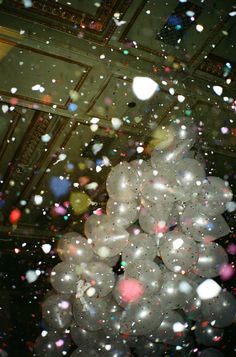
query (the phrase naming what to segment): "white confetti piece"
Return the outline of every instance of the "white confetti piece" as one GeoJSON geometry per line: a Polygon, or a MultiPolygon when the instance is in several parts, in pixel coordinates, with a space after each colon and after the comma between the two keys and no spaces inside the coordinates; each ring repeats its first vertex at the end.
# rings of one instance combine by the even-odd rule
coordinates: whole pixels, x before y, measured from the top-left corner
{"type": "Polygon", "coordinates": [[[222,290],[218,283],[212,279],[207,279],[201,283],[197,288],[196,291],[200,299],[203,300],[211,299],[219,295],[220,291],[222,290]]]}
{"type": "Polygon", "coordinates": [[[134,93],[137,98],[144,101],[149,99],[153,96],[155,92],[159,90],[159,85],[149,77],[134,77],[132,85],[132,88],[134,93]]]}
{"type": "Polygon", "coordinates": [[[51,244],[45,243],[47,244],[43,244],[42,247],[41,247],[44,253],[47,254],[51,251],[51,244]]]}
{"type": "Polygon", "coordinates": [[[216,94],[219,96],[221,96],[221,95],[223,92],[223,88],[221,86],[215,85],[214,87],[213,85],[213,90],[215,93],[216,94]]]}

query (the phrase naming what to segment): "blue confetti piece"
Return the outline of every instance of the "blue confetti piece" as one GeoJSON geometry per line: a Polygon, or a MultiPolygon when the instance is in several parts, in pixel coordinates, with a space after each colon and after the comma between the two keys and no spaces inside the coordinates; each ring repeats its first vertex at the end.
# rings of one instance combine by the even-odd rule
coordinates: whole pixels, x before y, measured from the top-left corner
{"type": "Polygon", "coordinates": [[[68,110],[73,112],[77,110],[78,106],[78,105],[74,103],[70,103],[68,106],[68,110]]]}
{"type": "Polygon", "coordinates": [[[62,179],[58,177],[52,177],[50,180],[49,185],[50,189],[54,196],[58,198],[63,196],[67,195],[70,189],[71,185],[71,181],[67,179],[64,178],[62,179]]]}

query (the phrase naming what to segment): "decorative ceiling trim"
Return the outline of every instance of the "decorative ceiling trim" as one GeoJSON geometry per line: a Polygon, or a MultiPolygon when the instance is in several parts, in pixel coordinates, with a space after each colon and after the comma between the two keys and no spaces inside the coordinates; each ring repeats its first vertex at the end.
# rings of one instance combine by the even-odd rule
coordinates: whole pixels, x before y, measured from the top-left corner
{"type": "Polygon", "coordinates": [[[19,177],[23,171],[24,166],[25,166],[29,163],[30,159],[34,153],[41,139],[41,135],[45,133],[50,123],[49,118],[42,117],[41,112],[36,111],[25,133],[22,141],[17,148],[13,157],[8,167],[3,179],[2,191],[5,191],[9,185],[9,182],[13,176],[16,183],[19,177]]]}
{"type": "MultiPolygon", "coordinates": [[[[228,61],[223,58],[215,55],[211,54],[208,57],[201,62],[198,68],[200,70],[211,75],[216,76],[222,79],[223,78],[227,78],[227,76],[225,77],[223,76],[224,74],[225,63],[228,61]]],[[[232,77],[233,81],[236,76],[236,68],[235,68],[232,63],[232,72],[231,70],[230,78],[232,77]]]]}
{"type": "Polygon", "coordinates": [[[19,123],[21,116],[22,115],[15,110],[12,113],[12,118],[10,118],[8,127],[5,135],[1,142],[0,147],[0,160],[1,160],[8,145],[9,140],[11,139],[16,128],[19,123]]]}
{"type": "Polygon", "coordinates": [[[90,40],[100,44],[106,44],[110,39],[117,27],[115,23],[112,19],[114,13],[119,11],[123,16],[131,4],[133,0],[103,0],[99,8],[95,17],[77,10],[65,5],[47,0],[37,0],[33,1],[33,7],[25,9],[21,0],[13,0],[11,1],[5,1],[1,7],[7,12],[18,16],[39,22],[53,29],[72,35],[90,40]],[[40,20],[34,16],[35,14],[40,15],[40,20]]]}
{"type": "MultiPolygon", "coordinates": [[[[13,46],[11,47],[15,47],[36,53],[56,59],[67,63],[79,65],[79,66],[84,68],[84,70],[74,89],[72,90],[78,91],[86,79],[92,67],[86,64],[57,55],[53,54],[28,46],[22,44],[18,44],[15,42],[1,38],[0,39],[0,43],[4,43],[13,46]]],[[[47,103],[43,101],[33,98],[17,94],[14,94],[14,98],[28,102],[35,103],[48,106],[51,107],[55,104],[59,109],[63,109],[66,110],[68,105],[71,101],[70,97],[68,97],[65,103],[61,105],[60,104],[51,102],[52,103],[47,103]]],[[[0,91],[0,95],[8,96],[9,97],[13,97],[12,93],[7,91],[1,90],[0,91]]]]}

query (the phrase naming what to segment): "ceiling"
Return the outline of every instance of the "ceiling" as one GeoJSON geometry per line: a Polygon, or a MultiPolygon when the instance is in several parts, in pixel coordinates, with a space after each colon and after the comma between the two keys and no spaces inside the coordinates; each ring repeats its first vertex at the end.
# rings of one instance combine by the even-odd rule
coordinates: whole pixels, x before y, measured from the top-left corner
{"type": "Polygon", "coordinates": [[[24,7],[31,1],[3,0],[0,5],[0,52],[1,70],[0,93],[0,138],[1,222],[0,231],[4,240],[14,237],[50,238],[54,234],[73,229],[80,229],[82,217],[75,214],[68,205],[68,194],[58,198],[50,187],[50,179],[57,177],[70,180],[72,192],[86,192],[93,201],[92,208],[100,207],[105,198],[105,178],[111,166],[120,161],[138,157],[137,147],[147,144],[153,130],[159,125],[163,125],[176,116],[192,115],[203,129],[198,145],[200,149],[235,159],[236,131],[234,121],[236,104],[234,35],[235,23],[234,17],[229,14],[235,11],[235,1],[192,0],[186,3],[174,0],[164,1],[119,0],[81,1],[32,1],[30,7],[24,7]],[[134,96],[131,87],[133,77],[138,75],[151,77],[160,85],[160,91],[148,101],[140,101],[134,96]],[[17,226],[9,223],[9,215],[13,208],[20,209],[22,216],[17,226]],[[63,206],[67,213],[62,216],[52,214],[55,204],[63,206]],[[213,89],[216,84],[224,89],[222,95],[217,95],[213,89]],[[40,195],[44,198],[41,205],[35,204],[34,195],[40,195]],[[111,118],[119,118],[120,128],[115,128],[111,118]]]}

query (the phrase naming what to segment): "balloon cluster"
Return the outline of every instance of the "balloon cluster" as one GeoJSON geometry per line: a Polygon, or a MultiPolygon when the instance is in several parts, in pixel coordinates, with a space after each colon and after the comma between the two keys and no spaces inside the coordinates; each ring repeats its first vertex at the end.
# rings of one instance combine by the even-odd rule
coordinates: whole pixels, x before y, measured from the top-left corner
{"type": "Polygon", "coordinates": [[[186,349],[196,348],[196,343],[211,347],[199,352],[201,357],[222,356],[222,353],[214,348],[222,340],[224,328],[234,321],[236,314],[236,299],[213,279],[224,272],[228,265],[228,256],[224,249],[215,241],[229,233],[229,228],[222,215],[233,196],[227,183],[218,177],[206,176],[204,164],[194,158],[192,148],[196,139],[196,127],[190,118],[181,118],[172,122],[170,126],[161,128],[155,137],[155,146],[149,161],[139,160],[120,163],[112,169],[107,179],[107,190],[109,197],[106,208],[106,214],[92,214],[85,223],[85,234],[86,238],[75,232],[65,234],[58,244],[58,253],[62,261],[51,270],[51,283],[54,291],[48,295],[42,305],[42,314],[47,330],[36,339],[35,350],[37,356],[60,356],[67,355],[70,347],[70,336],[77,348],[70,356],[77,356],[130,356],[133,349],[138,356],[161,356],[164,349],[169,348],[178,351],[186,349]],[[123,274],[119,274],[112,268],[119,260],[123,274]]]}

